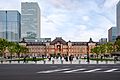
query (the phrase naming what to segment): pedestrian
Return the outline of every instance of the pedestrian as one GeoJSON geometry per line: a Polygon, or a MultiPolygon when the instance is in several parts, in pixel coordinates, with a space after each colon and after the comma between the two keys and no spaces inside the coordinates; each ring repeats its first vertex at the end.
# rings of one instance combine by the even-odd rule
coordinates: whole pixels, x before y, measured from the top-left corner
{"type": "Polygon", "coordinates": [[[46,63],[45,59],[44,61],[43,59],[44,65],[46,63]]]}
{"type": "Polygon", "coordinates": [[[79,59],[79,65],[81,61],[79,59]]]}
{"type": "Polygon", "coordinates": [[[26,57],[24,57],[24,64],[26,61],[26,57]]]}
{"type": "Polygon", "coordinates": [[[52,64],[54,64],[54,60],[52,60],[52,64]]]}

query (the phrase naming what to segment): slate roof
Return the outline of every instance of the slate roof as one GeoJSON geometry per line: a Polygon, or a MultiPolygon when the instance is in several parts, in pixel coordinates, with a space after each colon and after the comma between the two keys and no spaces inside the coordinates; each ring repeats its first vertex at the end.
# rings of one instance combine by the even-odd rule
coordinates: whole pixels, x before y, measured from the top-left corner
{"type": "Polygon", "coordinates": [[[45,42],[27,42],[27,44],[25,45],[30,46],[46,46],[45,42]]]}
{"type": "MultiPolygon", "coordinates": [[[[72,46],[87,46],[88,44],[89,43],[96,43],[96,45],[100,45],[100,43],[98,42],[93,42],[91,37],[89,41],[89,42],[72,42],[70,41],[66,42],[66,41],[61,38],[63,37],[56,37],[56,39],[55,39],[51,42],[47,42],[51,44],[49,45],[53,45],[59,42],[59,43],[64,45],[68,45],[68,42],[72,43],[72,46]]],[[[46,46],[46,42],[25,42],[24,38],[21,42],[22,43],[26,43],[27,46],[46,46]]]]}
{"type": "Polygon", "coordinates": [[[50,44],[53,45],[57,43],[58,42],[65,45],[68,43],[60,37],[57,37],[57,38],[53,40],[50,44]]]}
{"type": "Polygon", "coordinates": [[[72,42],[72,46],[87,46],[87,42],[72,42]]]}

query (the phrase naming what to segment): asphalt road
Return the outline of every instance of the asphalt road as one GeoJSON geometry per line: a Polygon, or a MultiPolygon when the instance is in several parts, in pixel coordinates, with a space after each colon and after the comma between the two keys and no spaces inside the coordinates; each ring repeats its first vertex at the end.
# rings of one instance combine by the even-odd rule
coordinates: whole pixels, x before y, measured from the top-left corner
{"type": "Polygon", "coordinates": [[[0,80],[120,80],[120,64],[0,64],[0,80]]]}

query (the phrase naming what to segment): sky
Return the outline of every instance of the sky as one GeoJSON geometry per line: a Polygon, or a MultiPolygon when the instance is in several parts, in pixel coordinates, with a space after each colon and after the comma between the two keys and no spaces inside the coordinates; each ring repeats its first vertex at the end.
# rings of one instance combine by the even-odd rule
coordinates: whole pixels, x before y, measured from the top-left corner
{"type": "Polygon", "coordinates": [[[108,36],[108,29],[116,26],[116,4],[117,4],[119,0],[0,0],[0,10],[18,10],[21,14],[21,2],[38,2],[41,12],[41,37],[46,38],[50,38],[55,39],[55,37],[61,37],[67,41],[69,40],[74,41],[89,41],[89,38],[92,38],[94,42],[95,41],[99,41],[100,38],[107,38],[108,36]]]}

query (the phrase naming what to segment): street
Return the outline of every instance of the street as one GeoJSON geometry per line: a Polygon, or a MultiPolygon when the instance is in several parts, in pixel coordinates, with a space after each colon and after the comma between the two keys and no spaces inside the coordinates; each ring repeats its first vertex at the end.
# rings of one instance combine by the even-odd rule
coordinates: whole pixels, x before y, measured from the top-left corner
{"type": "Polygon", "coordinates": [[[0,64],[0,80],[120,80],[120,64],[0,64]]]}

